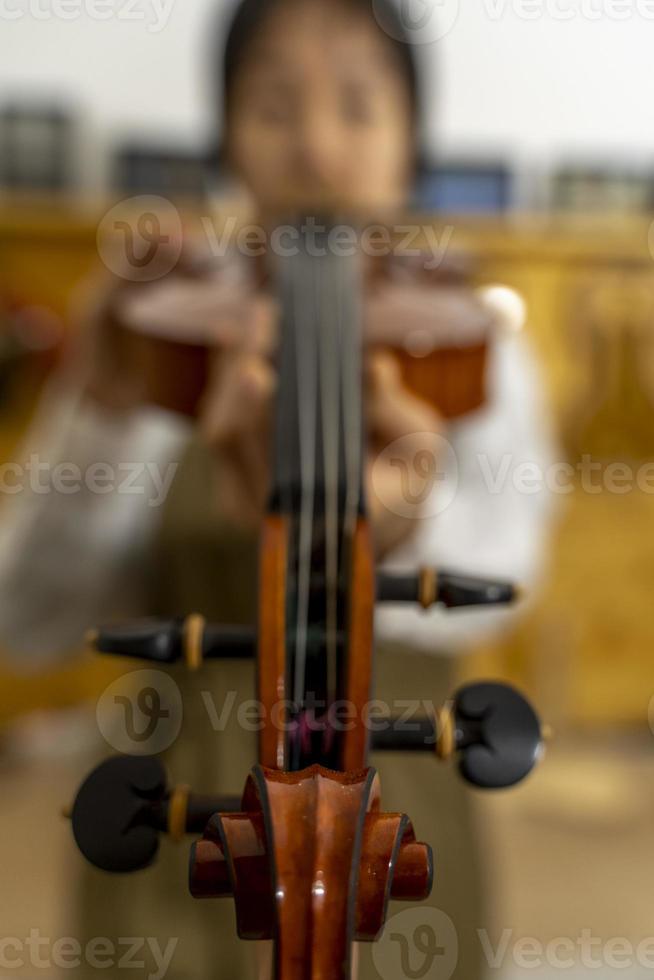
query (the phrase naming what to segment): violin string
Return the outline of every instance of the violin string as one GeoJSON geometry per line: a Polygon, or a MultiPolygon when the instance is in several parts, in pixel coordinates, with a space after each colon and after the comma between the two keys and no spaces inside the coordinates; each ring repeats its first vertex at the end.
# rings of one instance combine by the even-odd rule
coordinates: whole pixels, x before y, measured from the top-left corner
{"type": "Polygon", "coordinates": [[[343,316],[348,332],[345,355],[342,360],[342,371],[343,381],[342,390],[344,425],[347,436],[345,440],[346,472],[346,493],[343,532],[344,540],[351,544],[354,538],[361,495],[363,437],[362,424],[362,392],[363,378],[362,355],[362,311],[358,278],[359,272],[358,257],[348,263],[348,286],[343,296],[345,310],[343,316]]]}
{"type": "MultiPolygon", "coordinates": [[[[288,319],[292,317],[293,299],[293,287],[287,264],[279,263],[279,277],[283,312],[281,345],[279,371],[283,378],[290,379],[294,345],[289,343],[293,336],[288,319]]],[[[281,477],[279,485],[281,512],[285,514],[292,514],[293,496],[291,480],[293,452],[292,443],[288,438],[288,433],[284,432],[284,422],[288,423],[288,403],[285,412],[278,413],[277,428],[278,462],[281,477]]],[[[289,390],[280,386],[280,400],[289,390]]]]}
{"type": "Polygon", "coordinates": [[[312,314],[312,299],[315,295],[315,271],[307,260],[305,253],[301,250],[294,283],[294,332],[296,348],[299,438],[300,442],[300,486],[301,490],[298,553],[297,611],[296,616],[294,686],[294,700],[299,710],[303,706],[306,671],[314,507],[316,459],[316,402],[317,366],[315,358],[315,318],[312,314]]]}
{"type": "Polygon", "coordinates": [[[325,572],[326,594],[326,672],[327,698],[329,705],[336,700],[338,656],[337,650],[338,606],[339,523],[340,423],[340,381],[341,327],[339,303],[340,269],[336,263],[336,258],[328,253],[326,262],[329,273],[326,294],[320,295],[320,333],[321,413],[325,482],[325,572]]]}

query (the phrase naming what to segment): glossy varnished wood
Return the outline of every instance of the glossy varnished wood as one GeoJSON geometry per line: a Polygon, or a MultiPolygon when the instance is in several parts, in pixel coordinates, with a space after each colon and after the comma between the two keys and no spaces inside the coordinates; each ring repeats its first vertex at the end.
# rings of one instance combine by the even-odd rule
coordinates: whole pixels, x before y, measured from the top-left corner
{"type": "Polygon", "coordinates": [[[348,704],[351,726],[344,740],[342,765],[345,770],[353,770],[365,766],[369,735],[367,716],[372,676],[373,638],[373,621],[375,594],[375,568],[370,529],[365,519],[359,519],[354,536],[352,563],[352,581],[350,593],[350,622],[346,680],[344,696],[348,704]]]}
{"type": "Polygon", "coordinates": [[[262,765],[283,770],[285,762],[286,729],[288,724],[286,701],[286,596],[288,529],[288,520],[283,516],[272,514],[265,518],[262,529],[260,549],[258,680],[258,693],[262,711],[262,726],[259,739],[259,758],[262,765]]]}
{"type": "Polygon", "coordinates": [[[383,927],[390,896],[416,901],[428,896],[431,885],[431,854],[428,846],[417,843],[407,816],[380,812],[380,783],[374,769],[338,773],[316,765],[294,773],[254,767],[243,796],[243,814],[217,814],[209,823],[202,840],[194,846],[191,863],[191,891],[200,898],[234,895],[239,936],[250,939],[274,939],[273,976],[278,980],[348,980],[352,975],[352,945],[355,940],[375,940],[383,927]]]}

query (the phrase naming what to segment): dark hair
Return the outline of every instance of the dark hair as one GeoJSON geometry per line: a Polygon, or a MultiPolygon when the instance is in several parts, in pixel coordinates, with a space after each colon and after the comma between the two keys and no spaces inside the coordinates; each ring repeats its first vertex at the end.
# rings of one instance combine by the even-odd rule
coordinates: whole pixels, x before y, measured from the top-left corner
{"type": "MultiPolygon", "coordinates": [[[[225,40],[222,44],[222,56],[214,59],[215,68],[219,69],[220,77],[216,80],[222,91],[224,118],[227,118],[237,75],[247,50],[275,6],[289,0],[240,0],[231,20],[225,40]]],[[[414,124],[418,121],[420,114],[420,98],[418,72],[413,49],[393,0],[326,0],[331,3],[339,2],[356,13],[366,15],[386,36],[388,43],[396,53],[397,61],[408,90],[414,124]]]]}

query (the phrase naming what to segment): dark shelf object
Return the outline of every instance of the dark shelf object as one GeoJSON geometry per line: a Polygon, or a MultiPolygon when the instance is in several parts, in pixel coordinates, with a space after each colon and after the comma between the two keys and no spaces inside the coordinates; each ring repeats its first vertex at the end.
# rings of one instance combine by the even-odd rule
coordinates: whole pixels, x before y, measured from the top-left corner
{"type": "Polygon", "coordinates": [[[0,106],[0,185],[14,190],[58,192],[70,186],[73,171],[74,141],[74,123],[72,115],[62,107],[15,102],[0,106]]]}
{"type": "Polygon", "coordinates": [[[208,167],[206,154],[182,149],[176,146],[134,144],[123,145],[115,151],[112,166],[112,185],[118,192],[130,194],[154,194],[175,198],[199,198],[203,196],[207,185],[208,167]]]}

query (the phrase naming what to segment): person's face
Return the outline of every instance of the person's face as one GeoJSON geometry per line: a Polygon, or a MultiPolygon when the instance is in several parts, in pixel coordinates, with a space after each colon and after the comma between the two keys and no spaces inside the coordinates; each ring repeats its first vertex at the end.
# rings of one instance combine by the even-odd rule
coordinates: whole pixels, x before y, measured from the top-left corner
{"type": "Polygon", "coordinates": [[[252,42],[238,73],[228,122],[227,147],[232,170],[245,184],[261,210],[278,213],[298,208],[384,209],[402,204],[406,194],[412,163],[413,137],[408,88],[395,59],[395,52],[378,27],[334,0],[289,0],[274,11],[260,37],[252,42]]]}

